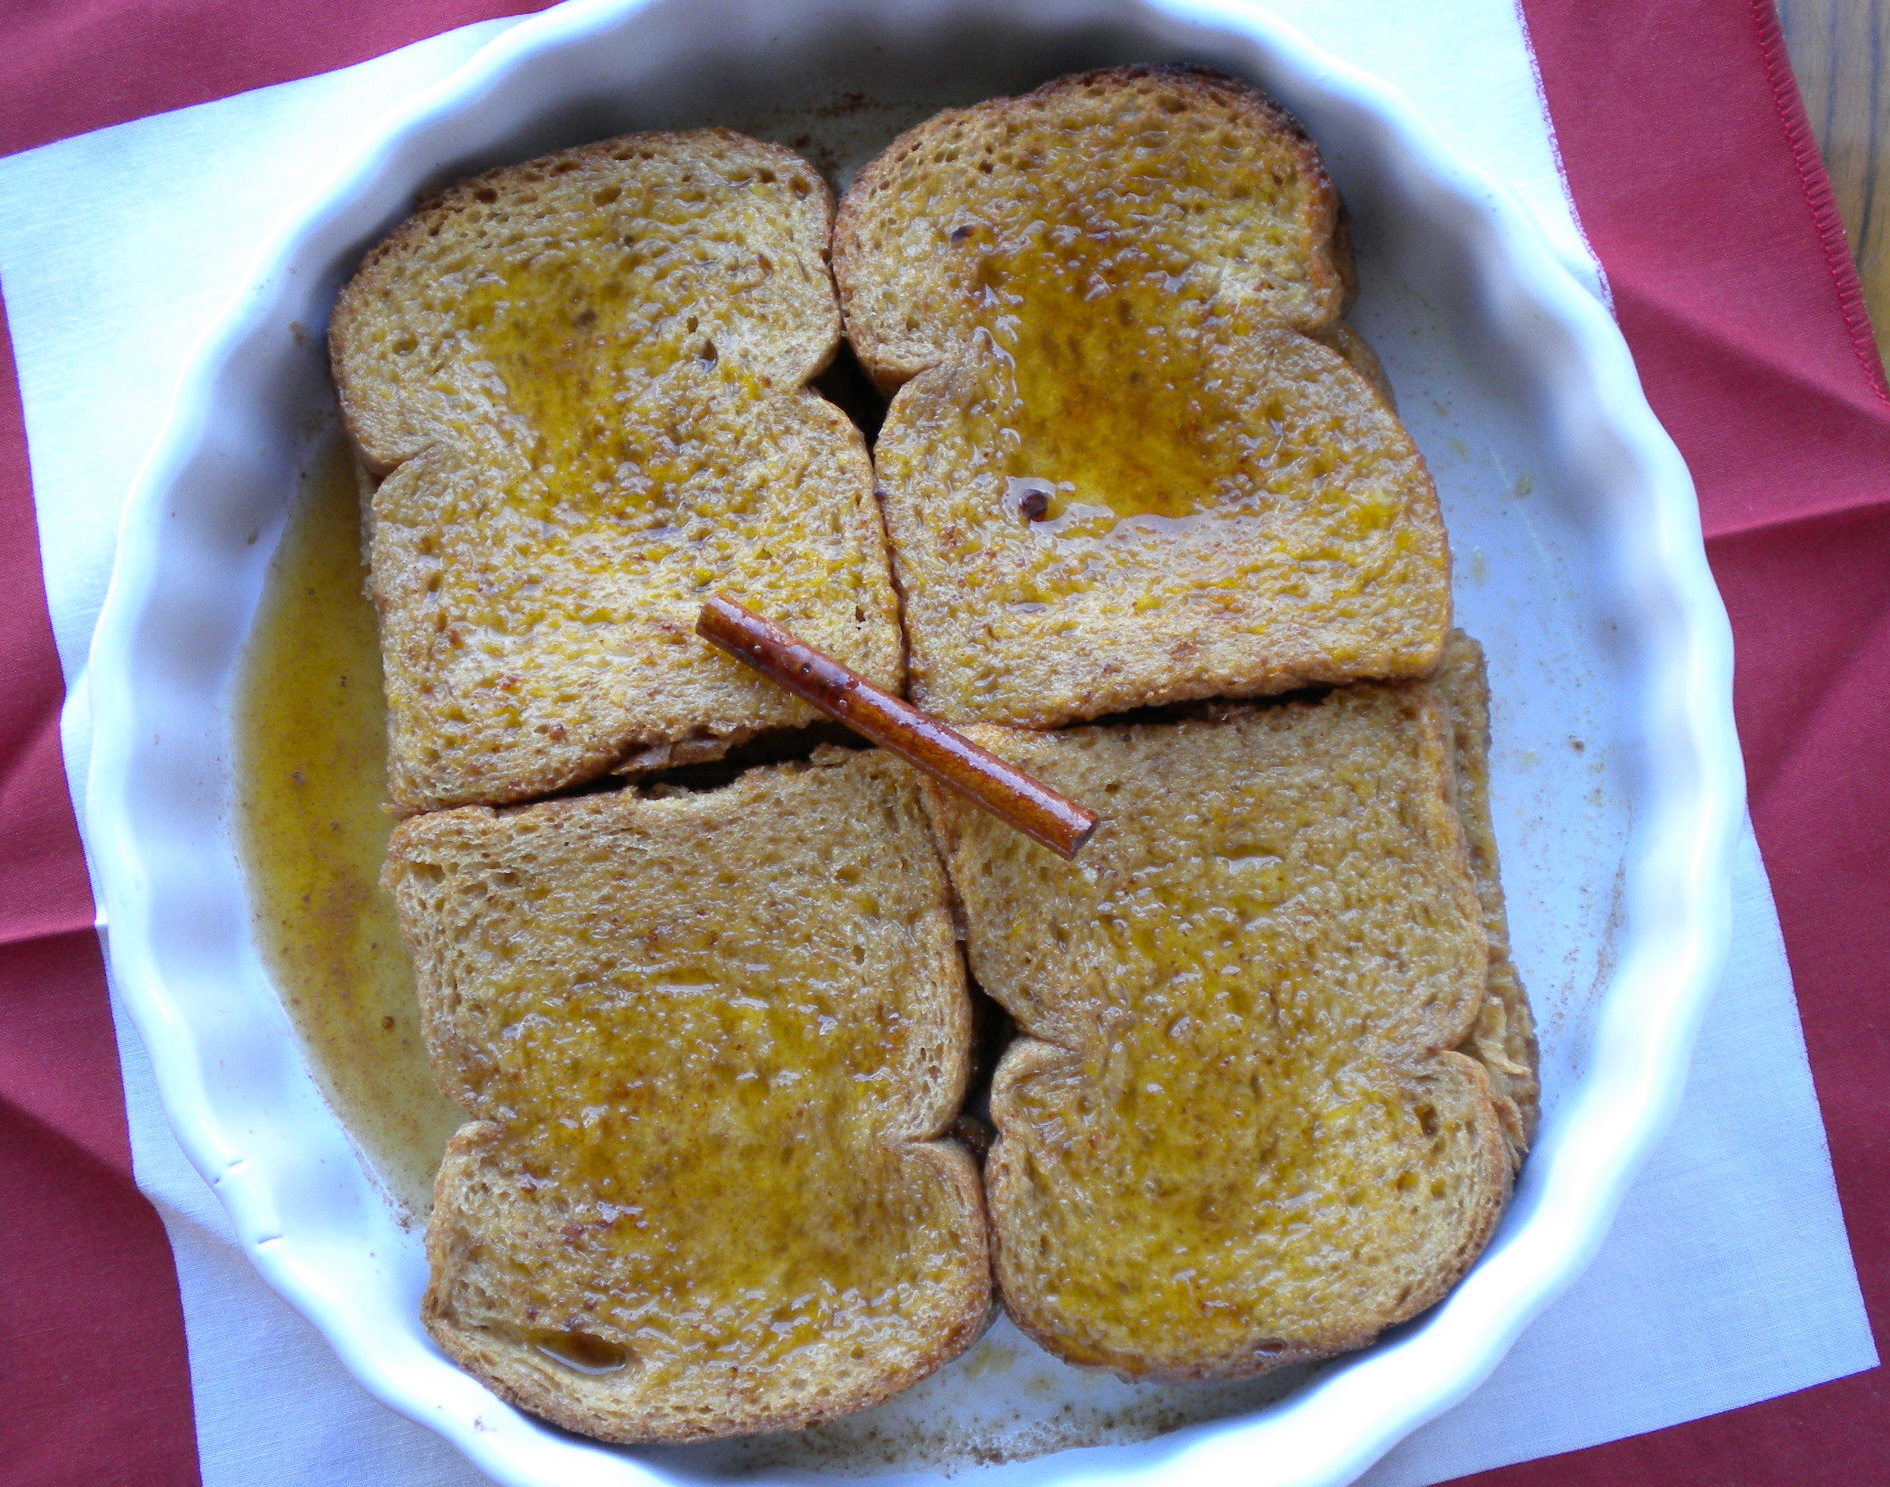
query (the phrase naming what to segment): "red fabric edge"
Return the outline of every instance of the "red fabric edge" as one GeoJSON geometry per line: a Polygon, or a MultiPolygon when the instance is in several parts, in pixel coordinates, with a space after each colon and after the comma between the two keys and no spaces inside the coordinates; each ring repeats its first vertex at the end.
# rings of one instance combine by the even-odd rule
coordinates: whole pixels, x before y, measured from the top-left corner
{"type": "Polygon", "coordinates": [[[1832,278],[1840,309],[1866,378],[1886,405],[1890,407],[1890,389],[1869,316],[1861,279],[1853,259],[1833,189],[1791,67],[1781,23],[1772,0],[1749,0],[1749,7],[1776,108],[1832,278]]]}
{"type": "Polygon", "coordinates": [[[0,9],[0,155],[139,118],[349,66],[463,25],[543,9],[551,0],[400,0],[394,4],[259,4],[257,0],[11,0],[0,9]]]}
{"type": "Polygon", "coordinates": [[[135,1186],[117,1048],[91,894],[62,758],[58,725],[64,686],[45,601],[14,359],[0,303],[0,533],[0,702],[0,1024],[0,1388],[0,1474],[11,1487],[62,1487],[77,1482],[143,1487],[193,1487],[199,1479],[185,1333],[172,1252],[158,1215],[135,1186]]]}

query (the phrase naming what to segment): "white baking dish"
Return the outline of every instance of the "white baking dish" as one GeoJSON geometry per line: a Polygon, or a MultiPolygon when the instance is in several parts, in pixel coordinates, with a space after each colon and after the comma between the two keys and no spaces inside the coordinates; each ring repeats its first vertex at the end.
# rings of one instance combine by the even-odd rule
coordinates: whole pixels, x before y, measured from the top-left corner
{"type": "Polygon", "coordinates": [[[757,0],[598,0],[521,22],[407,112],[278,242],[232,315],[202,346],[165,438],[132,499],[91,661],[95,738],[86,826],[118,984],[148,1044],[173,1125],[268,1280],[319,1326],[365,1385],[507,1483],[608,1484],[805,1473],[817,1463],[903,1476],[962,1458],[976,1440],[1018,1453],[1055,1438],[1114,1439],[1205,1410],[1234,1412],[1142,1442],[1060,1452],[976,1469],[1005,1483],[1134,1477],[1304,1485],[1347,1482],[1406,1432],[1474,1389],[1529,1319],[1593,1254],[1631,1175],[1677,1102],[1693,1031],[1727,939],[1728,859],[1743,789],[1730,709],[1730,633],[1705,563],[1692,487],[1675,450],[1649,413],[1618,330],[1503,192],[1454,163],[1398,99],[1270,22],[1233,5],[824,0],[787,8],[757,0]],[[1486,1257],[1444,1304],[1370,1350],[1274,1388],[1157,1394],[1057,1366],[1008,1335],[877,1415],[873,1442],[856,1423],[806,1448],[607,1449],[544,1426],[502,1404],[434,1351],[416,1320],[425,1261],[318,1091],[259,960],[233,838],[231,684],[273,543],[316,424],[331,407],[319,335],[338,282],[423,189],[481,167],[632,128],[721,122],[786,139],[811,134],[817,158],[854,159],[935,106],[1017,90],[1078,66],[1180,58],[1210,62],[1253,79],[1293,109],[1316,137],[1354,213],[1364,289],[1355,320],[1380,349],[1439,482],[1458,557],[1459,617],[1490,649],[1495,695],[1494,791],[1518,956],[1542,1020],[1546,1119],[1512,1207],[1486,1257]]]}

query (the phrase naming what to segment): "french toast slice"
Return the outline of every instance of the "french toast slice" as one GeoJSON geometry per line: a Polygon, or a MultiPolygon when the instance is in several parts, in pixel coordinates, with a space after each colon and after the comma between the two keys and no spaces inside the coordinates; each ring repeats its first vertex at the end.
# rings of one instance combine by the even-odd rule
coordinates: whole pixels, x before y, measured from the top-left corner
{"type": "Polygon", "coordinates": [[[813,712],[697,639],[693,619],[708,592],[732,590],[883,686],[900,686],[904,655],[865,441],[843,414],[804,386],[837,349],[839,314],[826,259],[832,203],[819,174],[790,151],[725,131],[626,136],[488,173],[446,189],[374,249],[342,293],[331,324],[331,356],[345,422],[362,460],[381,480],[366,506],[371,592],[379,617],[389,709],[390,793],[399,812],[527,799],[604,775],[708,758],[759,732],[812,722],[813,712]]]}
{"type": "Polygon", "coordinates": [[[504,809],[469,807],[408,819],[396,830],[385,871],[415,963],[426,1041],[438,1083],[470,1116],[446,1151],[429,1228],[425,1323],[443,1350],[505,1398],[562,1426],[609,1441],[677,1441],[803,1426],[874,1403],[942,1366],[983,1332],[993,1304],[981,1188],[967,1151],[942,1135],[958,1112],[968,1071],[970,1015],[940,861],[910,771],[887,755],[825,749],[812,762],[753,769],[713,792],[621,790],[504,809]]]}
{"type": "Polygon", "coordinates": [[[975,725],[972,737],[1105,816],[1079,861],[1069,865],[935,790],[926,795],[963,915],[972,973],[1021,1026],[996,1071],[990,1107],[998,1134],[984,1168],[1000,1294],[1016,1322],[1059,1356],[1136,1377],[1235,1377],[1354,1348],[1439,1300],[1481,1251],[1508,1196],[1513,1165],[1486,1067],[1460,1050],[1484,1006],[1490,946],[1452,795],[1451,720],[1425,685],[1355,685],[1318,700],[1228,708],[1182,721],[1033,732],[975,725]]]}
{"type": "Polygon", "coordinates": [[[1240,325],[1276,325],[1317,336],[1337,323],[1355,285],[1340,201],[1314,145],[1291,116],[1257,91],[1230,78],[1195,69],[1136,65],[1062,77],[1027,94],[944,111],[897,138],[861,171],[842,202],[835,226],[834,267],[850,343],[874,382],[888,392],[949,357],[993,322],[989,298],[1002,295],[1012,280],[1105,298],[1128,293],[1139,308],[1152,302],[1138,283],[1165,274],[1157,289],[1179,307],[1211,308],[1240,325]]]}
{"type": "Polygon", "coordinates": [[[1376,359],[1339,320],[1351,274],[1337,198],[1310,140],[1279,108],[1232,79],[1140,66],[1065,78],[1026,95],[944,113],[902,136],[859,175],[836,217],[834,257],[848,336],[872,377],[895,394],[873,451],[904,612],[912,696],[943,717],[1042,728],[1147,705],[1429,673],[1449,632],[1448,547],[1434,488],[1421,456],[1375,383],[1376,359]]]}

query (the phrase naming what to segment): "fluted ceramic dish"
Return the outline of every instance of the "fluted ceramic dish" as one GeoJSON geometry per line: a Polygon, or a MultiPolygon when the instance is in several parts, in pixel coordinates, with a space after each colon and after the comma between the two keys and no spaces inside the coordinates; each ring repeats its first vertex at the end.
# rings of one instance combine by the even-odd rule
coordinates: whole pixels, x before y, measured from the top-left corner
{"type": "Polygon", "coordinates": [[[87,825],[116,981],[149,1047],[170,1119],[264,1276],[320,1328],[365,1386],[507,1484],[653,1484],[839,1469],[905,1479],[954,1464],[1007,1486],[1121,1478],[1292,1487],[1348,1482],[1408,1431],[1467,1395],[1598,1246],[1631,1176],[1677,1102],[1695,1026],[1727,937],[1729,850],[1743,788],[1730,710],[1730,632],[1706,566],[1692,485],[1675,450],[1650,413],[1616,326],[1504,192],[1451,159],[1401,100],[1243,7],[1202,3],[999,4],[946,0],[580,2],[516,25],[406,112],[273,246],[232,314],[206,341],[130,506],[91,664],[96,729],[87,825]],[[1363,293],[1354,319],[1379,348],[1438,481],[1457,556],[1458,615],[1489,646],[1495,693],[1494,797],[1519,959],[1543,1025],[1545,1112],[1540,1139],[1494,1243],[1447,1301],[1364,1352],[1279,1381],[1228,1390],[1152,1392],[1059,1366],[1004,1329],[945,1374],[854,1424],[796,1441],[644,1451],[603,1447],[543,1425],[503,1404],[433,1349],[417,1319],[425,1259],[318,1089],[259,958],[234,841],[231,686],[273,545],[315,422],[332,409],[318,327],[359,255],[410,210],[416,192],[477,169],[634,128],[723,123],[795,142],[841,172],[934,107],[1017,91],[1077,67],[1176,58],[1207,61],[1255,81],[1297,113],[1318,141],[1354,215],[1363,293]]]}

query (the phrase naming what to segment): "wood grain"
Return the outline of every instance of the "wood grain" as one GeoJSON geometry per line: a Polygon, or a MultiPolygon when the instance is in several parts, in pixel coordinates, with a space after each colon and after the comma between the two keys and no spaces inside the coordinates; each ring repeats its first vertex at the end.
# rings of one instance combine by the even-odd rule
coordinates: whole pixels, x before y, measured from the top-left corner
{"type": "Polygon", "coordinates": [[[1890,77],[1885,68],[1890,46],[1890,0],[1779,0],[1779,12],[1788,50],[1810,120],[1832,180],[1837,203],[1860,274],[1881,354],[1890,334],[1890,77]]]}

